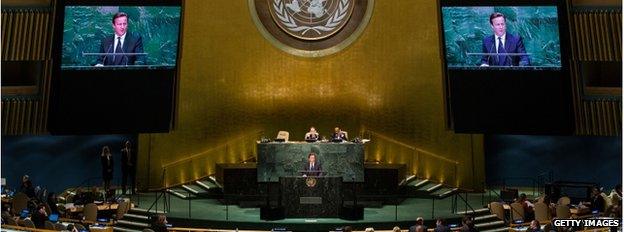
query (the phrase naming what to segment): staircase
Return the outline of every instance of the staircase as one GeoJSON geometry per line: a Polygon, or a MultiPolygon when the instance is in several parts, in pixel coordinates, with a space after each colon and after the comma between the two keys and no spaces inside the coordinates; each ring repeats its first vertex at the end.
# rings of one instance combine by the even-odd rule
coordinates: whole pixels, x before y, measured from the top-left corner
{"type": "Polygon", "coordinates": [[[473,218],[473,222],[477,230],[483,232],[500,232],[509,231],[509,227],[503,220],[499,219],[496,215],[492,214],[488,208],[482,208],[478,209],[475,209],[474,212],[472,210],[457,212],[455,213],[462,216],[470,216],[473,218]]]}
{"type": "Polygon", "coordinates": [[[207,178],[198,180],[185,184],[173,187],[166,190],[172,195],[185,200],[192,199],[200,199],[219,198],[222,196],[223,192],[222,186],[217,182],[215,178],[211,176],[207,178]]]}
{"type": "Polygon", "coordinates": [[[421,198],[427,198],[442,199],[450,196],[455,193],[458,189],[454,187],[447,186],[443,184],[434,182],[430,180],[413,176],[406,179],[403,184],[404,184],[403,188],[406,194],[407,195],[416,197],[421,198]]]}
{"type": "Polygon", "coordinates": [[[158,213],[164,213],[166,212],[151,210],[149,213],[146,209],[138,208],[131,208],[121,219],[117,220],[113,227],[113,231],[134,232],[141,232],[145,229],[150,227],[151,219],[151,215],[158,213]]]}

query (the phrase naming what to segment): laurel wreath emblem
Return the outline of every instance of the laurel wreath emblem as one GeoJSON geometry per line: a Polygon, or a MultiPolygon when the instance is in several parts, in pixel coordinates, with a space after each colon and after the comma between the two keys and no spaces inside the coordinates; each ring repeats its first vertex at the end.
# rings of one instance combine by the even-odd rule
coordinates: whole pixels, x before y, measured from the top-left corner
{"type": "Polygon", "coordinates": [[[320,35],[322,34],[321,31],[328,32],[334,30],[348,14],[349,4],[350,4],[349,0],[341,0],[338,8],[335,12],[327,21],[324,25],[312,26],[314,27],[303,25],[297,25],[296,21],[287,13],[283,0],[273,0],[273,7],[275,11],[275,14],[281,23],[289,30],[295,32],[300,32],[302,36],[308,32],[313,31],[320,35]]]}

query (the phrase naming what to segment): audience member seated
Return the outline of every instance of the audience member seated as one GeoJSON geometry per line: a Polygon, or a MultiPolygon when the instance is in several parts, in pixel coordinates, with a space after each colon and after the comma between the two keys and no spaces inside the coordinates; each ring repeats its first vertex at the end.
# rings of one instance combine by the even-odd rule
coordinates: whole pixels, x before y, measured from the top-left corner
{"type": "Polygon", "coordinates": [[[434,232],[449,232],[451,231],[449,227],[446,226],[445,221],[443,218],[438,218],[436,222],[436,229],[435,227],[434,232]]]}
{"type": "Polygon", "coordinates": [[[366,227],[365,232],[374,232],[374,228],[370,227],[368,228],[367,229],[366,227]]]}
{"type": "Polygon", "coordinates": [[[344,227],[343,227],[342,231],[345,232],[352,232],[352,227],[350,226],[346,226],[344,227]]]}
{"type": "Polygon", "coordinates": [[[35,196],[35,190],[31,181],[28,175],[24,175],[22,178],[22,182],[20,188],[20,192],[22,192],[26,194],[29,198],[33,199],[35,196]]]}
{"type": "Polygon", "coordinates": [[[611,192],[608,197],[611,199],[612,204],[616,204],[618,200],[619,201],[622,201],[622,186],[623,185],[619,184],[615,186],[615,187],[611,192]]]}
{"type": "Polygon", "coordinates": [[[50,212],[53,214],[59,214],[59,211],[57,205],[57,200],[56,196],[53,192],[49,192],[47,198],[47,203],[50,208],[50,212]]]}
{"type": "Polygon", "coordinates": [[[102,196],[97,187],[93,187],[91,191],[87,192],[80,189],[76,190],[76,194],[73,198],[73,203],[76,205],[85,205],[90,203],[94,203],[97,200],[104,200],[102,196]]]}
{"type": "Polygon", "coordinates": [[[401,232],[401,231],[400,227],[396,226],[394,227],[393,228],[393,232],[401,232]]]}
{"type": "Polygon", "coordinates": [[[611,215],[615,213],[614,209],[619,211],[621,204],[622,198],[621,185],[617,184],[615,187],[610,193],[611,194],[607,195],[604,193],[601,194],[603,198],[604,198],[606,203],[605,210],[605,216],[607,216],[611,215]]]}
{"type": "Polygon", "coordinates": [[[45,210],[45,205],[43,204],[39,204],[36,208],[36,210],[32,213],[31,218],[31,219],[34,224],[36,228],[41,229],[45,229],[45,222],[48,218],[48,216],[45,210]]]}
{"type": "Polygon", "coordinates": [[[336,127],[333,134],[332,135],[332,139],[333,141],[337,141],[339,140],[344,141],[348,140],[346,133],[345,133],[338,127],[336,127]]]}
{"type": "Polygon", "coordinates": [[[72,232],[78,232],[78,229],[73,225],[75,224],[69,224],[66,229],[67,231],[72,232]]]}
{"type": "Polygon", "coordinates": [[[159,214],[154,218],[156,219],[152,222],[151,229],[155,232],[165,232],[169,231],[167,229],[166,223],[167,224],[166,216],[163,214],[159,214]]]}
{"type": "Polygon", "coordinates": [[[540,223],[536,220],[532,220],[529,227],[526,231],[529,232],[543,232],[543,230],[541,228],[540,223]]]}
{"type": "Polygon", "coordinates": [[[550,214],[551,212],[551,217],[555,217],[556,215],[556,204],[552,202],[550,195],[545,194],[537,201],[540,202],[541,202],[547,205],[549,209],[550,214]]]}
{"type": "Polygon", "coordinates": [[[593,187],[592,189],[590,202],[582,202],[580,203],[588,207],[593,211],[604,212],[605,208],[605,199],[602,197],[600,189],[597,187],[593,187]]]}
{"type": "Polygon", "coordinates": [[[622,201],[620,200],[611,206],[610,211],[605,212],[605,216],[607,216],[615,218],[622,218],[622,201]]]}
{"type": "Polygon", "coordinates": [[[475,226],[473,222],[470,218],[471,217],[465,216],[462,220],[462,226],[460,230],[462,232],[478,232],[478,231],[475,226]]]}
{"type": "Polygon", "coordinates": [[[415,225],[414,225],[409,228],[409,232],[416,232],[418,226],[422,226],[426,232],[427,228],[424,224],[424,219],[422,217],[418,217],[416,220],[416,221],[415,225]]]}
{"type": "Polygon", "coordinates": [[[532,220],[535,218],[534,210],[533,209],[534,205],[529,201],[528,202],[526,194],[522,193],[517,200],[517,202],[521,204],[524,210],[524,214],[525,221],[532,220]]]}

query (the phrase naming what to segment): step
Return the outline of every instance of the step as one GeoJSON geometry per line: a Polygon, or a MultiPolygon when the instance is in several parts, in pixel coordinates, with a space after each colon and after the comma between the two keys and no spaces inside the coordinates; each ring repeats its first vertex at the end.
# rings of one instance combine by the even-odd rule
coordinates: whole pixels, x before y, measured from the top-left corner
{"type": "Polygon", "coordinates": [[[434,185],[426,189],[426,191],[431,193],[440,188],[444,185],[442,184],[438,184],[434,185]]]}
{"type": "Polygon", "coordinates": [[[444,188],[445,191],[441,192],[443,193],[438,194],[439,199],[440,198],[444,198],[449,196],[456,192],[459,189],[457,188],[444,188]]]}
{"type": "Polygon", "coordinates": [[[493,219],[498,219],[498,217],[494,214],[490,214],[488,215],[487,215],[475,217],[473,221],[477,222],[478,221],[485,221],[493,219]]]}
{"type": "Polygon", "coordinates": [[[423,179],[425,180],[415,181],[407,185],[414,187],[415,188],[419,188],[419,187],[424,185],[430,182],[429,181],[428,179],[427,179],[423,179]]]}
{"type": "Polygon", "coordinates": [[[126,225],[136,227],[146,228],[150,226],[148,223],[137,222],[133,221],[123,220],[117,220],[116,224],[117,226],[126,225]]]}
{"type": "Polygon", "coordinates": [[[193,197],[193,194],[189,194],[192,192],[186,191],[186,190],[182,188],[177,188],[177,187],[175,188],[167,189],[167,192],[171,193],[173,195],[183,199],[187,199],[193,197]]]}
{"type": "Polygon", "coordinates": [[[156,210],[153,209],[149,211],[147,209],[135,207],[135,208],[130,209],[128,212],[135,212],[145,214],[154,214],[152,213],[160,214],[164,214],[168,213],[166,211],[156,210]]]}
{"type": "Polygon", "coordinates": [[[208,179],[215,185],[219,188],[223,188],[223,186],[217,181],[215,176],[209,176],[209,178],[208,179]]]}
{"type": "Polygon", "coordinates": [[[194,184],[185,184],[180,187],[184,188],[187,192],[188,191],[196,195],[206,193],[206,190],[199,186],[194,184]]]}
{"type": "MultiPolygon", "coordinates": [[[[489,209],[487,208],[481,208],[479,209],[475,209],[474,212],[475,214],[483,213],[485,212],[489,212],[489,209]]],[[[459,211],[455,213],[458,214],[463,214],[461,215],[468,214],[472,214],[473,212],[472,210],[467,210],[469,211],[459,211]]]]}
{"type": "Polygon", "coordinates": [[[142,220],[148,220],[151,218],[148,216],[135,214],[127,213],[125,215],[124,213],[124,218],[128,218],[142,220]]]}
{"type": "Polygon", "coordinates": [[[497,220],[499,221],[487,222],[483,223],[479,223],[475,224],[476,229],[477,228],[481,228],[492,227],[505,226],[506,228],[505,222],[501,220],[497,220]]]}
{"type": "Polygon", "coordinates": [[[409,184],[411,182],[417,179],[415,175],[411,175],[401,181],[399,184],[400,186],[403,185],[409,184]]]}
{"type": "Polygon", "coordinates": [[[125,228],[121,227],[113,226],[113,231],[131,232],[142,232],[142,230],[137,230],[125,228]]]}
{"type": "Polygon", "coordinates": [[[432,188],[430,187],[436,186],[439,184],[437,183],[429,182],[425,184],[418,187],[418,190],[423,191],[427,191],[427,189],[432,188]]]}
{"type": "Polygon", "coordinates": [[[216,188],[220,188],[212,182],[207,180],[197,180],[199,181],[195,181],[195,184],[199,186],[205,190],[210,190],[216,188]]]}

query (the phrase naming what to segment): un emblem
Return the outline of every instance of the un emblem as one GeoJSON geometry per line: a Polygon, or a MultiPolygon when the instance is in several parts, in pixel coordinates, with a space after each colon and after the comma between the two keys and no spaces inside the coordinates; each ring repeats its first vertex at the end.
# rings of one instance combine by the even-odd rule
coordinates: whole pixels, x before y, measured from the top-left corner
{"type": "Polygon", "coordinates": [[[283,30],[290,35],[300,39],[309,40],[319,40],[331,36],[341,29],[348,21],[352,13],[354,5],[354,0],[267,0],[271,3],[270,12],[272,17],[276,24],[283,30]]]}
{"type": "Polygon", "coordinates": [[[337,52],[351,44],[365,29],[372,14],[373,0],[248,0],[254,22],[263,36],[277,47],[286,52],[296,55],[310,57],[315,57],[327,55],[337,52]]]}
{"type": "Polygon", "coordinates": [[[306,180],[306,184],[308,187],[312,187],[311,188],[316,186],[317,182],[317,180],[313,177],[307,177],[306,180]]]}

